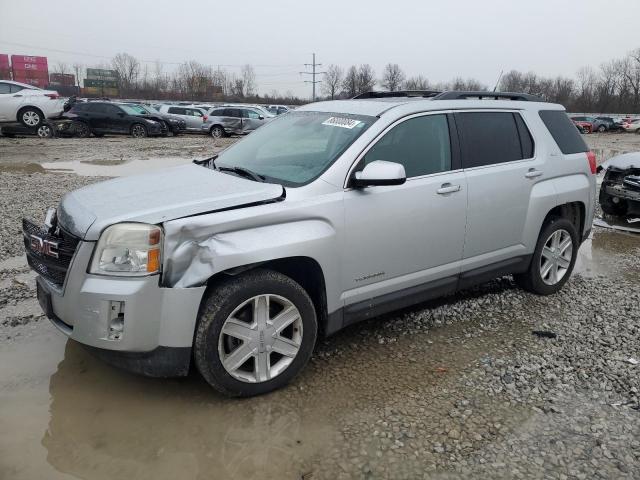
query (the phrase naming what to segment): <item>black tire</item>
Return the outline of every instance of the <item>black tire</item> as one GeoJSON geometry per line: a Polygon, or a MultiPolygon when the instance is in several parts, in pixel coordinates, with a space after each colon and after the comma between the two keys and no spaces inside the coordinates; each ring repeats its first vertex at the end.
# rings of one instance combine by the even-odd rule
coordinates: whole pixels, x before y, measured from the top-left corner
{"type": "Polygon", "coordinates": [[[146,126],[143,126],[145,125],[138,123],[136,123],[131,126],[130,133],[132,137],[137,138],[144,138],[148,136],[148,132],[146,126]]]}
{"type": "Polygon", "coordinates": [[[90,128],[88,124],[85,123],[80,121],[77,121],[73,123],[73,129],[75,133],[75,137],[76,136],[80,138],[88,138],[91,134],[92,133],[90,128]]]}
{"type": "Polygon", "coordinates": [[[225,131],[223,127],[219,125],[214,125],[210,130],[210,135],[215,138],[221,138],[225,136],[226,135],[225,131]]]}
{"type": "Polygon", "coordinates": [[[308,294],[297,282],[278,272],[262,269],[255,269],[238,276],[230,278],[207,291],[200,310],[193,348],[195,364],[200,373],[211,386],[224,395],[238,397],[246,397],[260,395],[280,388],[286,385],[304,368],[311,356],[317,336],[317,320],[314,305],[308,294]],[[245,301],[259,295],[278,295],[290,301],[300,312],[303,333],[299,350],[288,367],[272,379],[262,382],[251,383],[236,379],[225,369],[219,356],[218,346],[223,325],[234,310],[245,301]]]}
{"type": "Polygon", "coordinates": [[[627,212],[627,204],[624,199],[620,199],[617,203],[613,201],[613,197],[603,191],[600,196],[600,205],[604,213],[608,215],[615,216],[624,216],[627,212]]]}
{"type": "Polygon", "coordinates": [[[25,127],[33,129],[37,129],[43,122],[45,118],[43,113],[38,109],[34,107],[27,107],[20,109],[17,115],[17,120],[25,127]]]}
{"type": "Polygon", "coordinates": [[[606,131],[607,129],[605,125],[600,125],[597,130],[600,133],[602,133],[606,131]]]}
{"type": "Polygon", "coordinates": [[[550,295],[559,291],[570,277],[576,261],[580,243],[577,230],[574,224],[565,218],[556,218],[549,219],[542,227],[530,265],[526,272],[514,275],[514,279],[519,286],[528,291],[540,295],[550,295]],[[540,272],[542,252],[545,244],[552,234],[559,230],[564,230],[570,234],[573,249],[571,260],[568,269],[562,278],[556,283],[552,285],[545,283],[540,272]]]}

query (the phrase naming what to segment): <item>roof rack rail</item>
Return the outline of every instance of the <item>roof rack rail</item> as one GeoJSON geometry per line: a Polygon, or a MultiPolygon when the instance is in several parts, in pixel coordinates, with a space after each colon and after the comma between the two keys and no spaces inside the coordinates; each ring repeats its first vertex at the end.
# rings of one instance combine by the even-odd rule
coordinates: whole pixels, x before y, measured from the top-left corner
{"type": "Polygon", "coordinates": [[[470,91],[447,91],[441,93],[433,98],[433,100],[454,100],[477,99],[485,99],[521,101],[543,102],[543,99],[535,95],[525,93],[505,92],[470,91]]]}
{"type": "Polygon", "coordinates": [[[353,97],[352,99],[368,99],[383,98],[406,97],[421,97],[430,98],[442,93],[443,92],[438,91],[426,90],[402,90],[398,91],[370,91],[359,94],[353,97]]]}

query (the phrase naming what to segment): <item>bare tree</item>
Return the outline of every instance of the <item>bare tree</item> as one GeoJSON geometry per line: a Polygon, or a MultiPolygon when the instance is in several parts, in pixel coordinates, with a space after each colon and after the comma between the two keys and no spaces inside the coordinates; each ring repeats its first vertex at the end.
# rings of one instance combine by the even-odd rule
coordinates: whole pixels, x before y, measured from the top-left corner
{"type": "Polygon", "coordinates": [[[75,74],[76,87],[80,87],[80,79],[84,71],[84,66],[77,62],[72,65],[72,67],[75,74]]]}
{"type": "Polygon", "coordinates": [[[412,77],[406,80],[404,84],[404,90],[429,90],[430,86],[428,80],[421,75],[417,75],[419,76],[412,77]]]}
{"type": "Polygon", "coordinates": [[[67,63],[61,62],[57,62],[53,69],[53,72],[62,75],[70,74],[71,70],[67,63]]]}
{"type": "Polygon", "coordinates": [[[363,93],[369,91],[373,89],[376,83],[375,77],[375,73],[371,65],[367,64],[363,64],[358,68],[357,77],[357,93],[363,93]]]}
{"type": "Polygon", "coordinates": [[[405,79],[405,75],[401,68],[400,68],[398,64],[392,64],[390,63],[385,66],[381,83],[381,85],[385,88],[390,91],[396,91],[400,89],[405,79]]]}
{"type": "Polygon", "coordinates": [[[134,57],[126,53],[118,53],[112,60],[112,64],[113,68],[117,73],[121,90],[128,92],[134,90],[140,73],[140,62],[134,57]]]}
{"type": "Polygon", "coordinates": [[[337,96],[338,92],[343,80],[343,70],[338,66],[333,64],[328,66],[324,76],[323,82],[321,87],[323,92],[327,95],[333,100],[337,96]]]}
{"type": "Polygon", "coordinates": [[[358,72],[356,66],[351,66],[348,70],[342,81],[342,88],[344,95],[350,98],[356,96],[358,93],[358,72]]]}
{"type": "Polygon", "coordinates": [[[255,72],[253,68],[250,64],[245,64],[241,70],[241,74],[244,88],[242,96],[253,96],[256,92],[256,77],[255,72]]]}

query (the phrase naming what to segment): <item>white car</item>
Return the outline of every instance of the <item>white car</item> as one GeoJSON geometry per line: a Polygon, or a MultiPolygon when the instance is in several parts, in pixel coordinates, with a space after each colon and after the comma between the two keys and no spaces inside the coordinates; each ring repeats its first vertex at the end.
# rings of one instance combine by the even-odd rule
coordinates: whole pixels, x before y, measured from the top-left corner
{"type": "Polygon", "coordinates": [[[56,91],[41,89],[30,85],[12,81],[2,80],[0,83],[0,122],[21,122],[25,127],[32,128],[37,128],[46,118],[55,118],[61,116],[68,104],[65,99],[61,98],[56,91]]]}
{"type": "Polygon", "coordinates": [[[640,134],[640,119],[635,119],[628,122],[623,123],[622,128],[627,132],[634,132],[640,134]]]}

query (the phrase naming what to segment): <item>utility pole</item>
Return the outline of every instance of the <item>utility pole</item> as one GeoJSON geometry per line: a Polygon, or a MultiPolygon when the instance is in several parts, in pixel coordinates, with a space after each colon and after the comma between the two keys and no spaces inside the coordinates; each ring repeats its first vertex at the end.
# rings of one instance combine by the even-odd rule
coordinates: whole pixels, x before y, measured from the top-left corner
{"type": "Polygon", "coordinates": [[[320,80],[316,80],[316,75],[324,74],[326,72],[317,72],[316,67],[323,65],[316,62],[316,56],[314,52],[312,55],[312,64],[305,64],[304,63],[305,67],[309,67],[313,68],[311,72],[306,71],[302,72],[298,72],[301,74],[312,75],[312,80],[305,80],[305,83],[312,83],[312,101],[315,102],[316,100],[316,84],[321,82],[320,80]]]}

